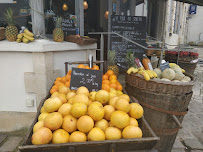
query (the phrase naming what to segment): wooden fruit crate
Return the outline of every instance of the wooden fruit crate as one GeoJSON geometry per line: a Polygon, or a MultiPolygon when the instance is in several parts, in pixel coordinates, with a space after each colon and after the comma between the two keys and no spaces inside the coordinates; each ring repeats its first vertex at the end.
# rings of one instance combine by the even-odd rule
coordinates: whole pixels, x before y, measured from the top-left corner
{"type": "Polygon", "coordinates": [[[5,32],[5,28],[4,27],[0,27],[0,40],[2,40],[6,39],[5,32]]]}
{"type": "Polygon", "coordinates": [[[78,35],[68,35],[70,36],[66,36],[65,39],[66,41],[76,43],[79,45],[88,45],[93,44],[97,42],[97,40],[92,38],[80,36],[78,35]]]}
{"type": "Polygon", "coordinates": [[[40,110],[44,103],[46,99],[50,97],[51,96],[47,96],[44,100],[42,100],[38,108],[37,114],[33,123],[21,146],[19,146],[19,150],[22,152],[104,152],[109,151],[113,152],[120,151],[131,151],[135,152],[138,150],[147,150],[151,150],[156,144],[159,140],[159,137],[157,137],[150,127],[146,121],[144,117],[138,120],[139,126],[141,129],[143,133],[143,137],[142,138],[132,139],[109,140],[99,141],[92,141],[73,143],[55,144],[49,143],[51,144],[37,145],[32,145],[31,140],[33,132],[33,127],[38,120],[38,116],[40,115],[40,110]]]}

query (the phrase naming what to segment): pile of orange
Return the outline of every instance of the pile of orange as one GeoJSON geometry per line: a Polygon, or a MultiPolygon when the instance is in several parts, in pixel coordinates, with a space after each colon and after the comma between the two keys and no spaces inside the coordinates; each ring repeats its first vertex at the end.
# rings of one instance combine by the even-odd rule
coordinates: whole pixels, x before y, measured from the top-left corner
{"type": "Polygon", "coordinates": [[[117,90],[122,91],[123,89],[122,85],[118,82],[120,81],[118,81],[116,76],[112,70],[109,70],[103,75],[102,80],[102,90],[105,90],[109,92],[111,87],[112,88],[113,88],[117,90]]]}
{"type": "MultiPolygon", "coordinates": [[[[55,92],[59,91],[59,90],[61,86],[65,86],[69,88],[70,87],[71,75],[72,70],[68,70],[70,71],[65,75],[67,76],[61,77],[57,77],[55,81],[53,86],[50,91],[50,94],[53,94],[55,92]]],[[[86,66],[82,64],[81,64],[77,66],[77,68],[88,69],[90,69],[90,68],[89,66],[86,66]]],[[[95,65],[93,65],[93,67],[91,69],[94,70],[99,70],[99,66],[95,65]]]]}

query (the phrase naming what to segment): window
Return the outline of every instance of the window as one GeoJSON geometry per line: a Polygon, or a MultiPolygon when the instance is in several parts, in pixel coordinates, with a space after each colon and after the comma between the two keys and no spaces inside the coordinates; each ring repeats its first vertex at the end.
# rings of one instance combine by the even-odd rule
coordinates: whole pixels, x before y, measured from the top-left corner
{"type": "Polygon", "coordinates": [[[17,0],[13,3],[12,4],[9,0],[8,2],[10,3],[0,3],[0,11],[1,9],[0,16],[0,27],[5,27],[8,25],[5,22],[4,18],[4,14],[9,7],[13,9],[14,13],[15,23],[19,31],[20,27],[25,26],[30,30],[32,30],[32,25],[27,22],[30,22],[31,20],[30,11],[29,0],[17,0]]]}

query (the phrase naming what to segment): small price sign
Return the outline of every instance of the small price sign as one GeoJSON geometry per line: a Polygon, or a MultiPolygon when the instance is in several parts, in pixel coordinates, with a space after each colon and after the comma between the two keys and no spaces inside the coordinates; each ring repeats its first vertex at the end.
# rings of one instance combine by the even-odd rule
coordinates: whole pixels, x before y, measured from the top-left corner
{"type": "Polygon", "coordinates": [[[101,90],[102,84],[102,71],[98,70],[83,69],[79,68],[72,68],[71,78],[70,87],[71,90],[76,90],[80,87],[83,86],[87,87],[89,91],[97,91],[101,90]]]}

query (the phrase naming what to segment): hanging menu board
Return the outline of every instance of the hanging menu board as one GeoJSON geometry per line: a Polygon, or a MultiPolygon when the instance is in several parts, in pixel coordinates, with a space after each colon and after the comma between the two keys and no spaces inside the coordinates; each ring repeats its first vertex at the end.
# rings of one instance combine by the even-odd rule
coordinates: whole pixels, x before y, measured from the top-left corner
{"type": "MultiPolygon", "coordinates": [[[[76,35],[76,28],[74,22],[74,20],[72,19],[62,19],[62,29],[64,33],[65,37],[67,35],[76,35]]],[[[57,18],[58,17],[53,17],[54,21],[54,24],[56,22],[57,18]]]]}
{"type": "MultiPolygon", "coordinates": [[[[111,32],[115,32],[127,38],[140,44],[144,46],[146,46],[146,17],[140,16],[126,16],[116,15],[112,15],[111,18],[111,32]]],[[[135,56],[142,60],[142,57],[145,52],[145,49],[142,48],[118,36],[114,34],[111,34],[110,43],[111,50],[116,50],[117,54],[117,62],[121,65],[122,69],[120,70],[127,69],[127,63],[125,63],[125,59],[126,53],[129,49],[130,50],[135,52],[135,56]]]]}
{"type": "Polygon", "coordinates": [[[93,70],[77,68],[72,68],[71,78],[70,87],[71,90],[76,90],[80,87],[83,86],[87,87],[89,91],[97,91],[101,90],[102,84],[102,71],[98,70],[93,70]]]}

